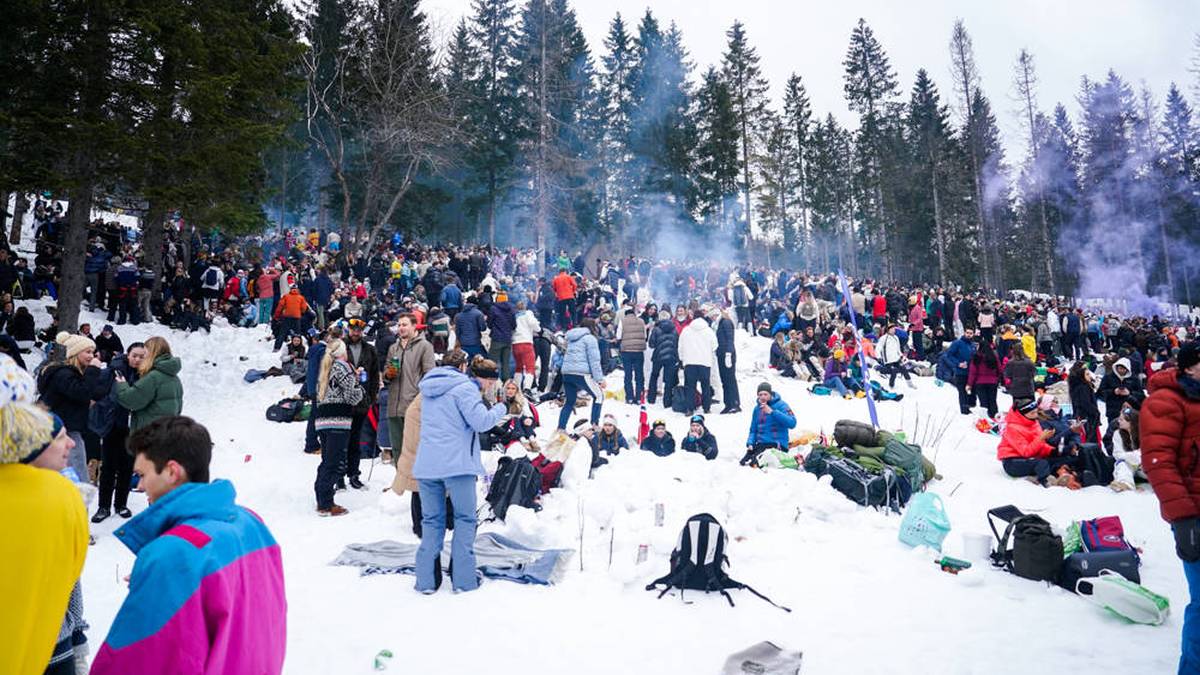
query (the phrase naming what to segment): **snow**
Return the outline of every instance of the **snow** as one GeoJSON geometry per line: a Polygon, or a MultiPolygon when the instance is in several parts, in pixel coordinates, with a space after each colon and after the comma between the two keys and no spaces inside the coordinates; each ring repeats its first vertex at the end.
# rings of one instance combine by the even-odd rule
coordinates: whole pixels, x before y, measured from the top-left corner
{"type": "MultiPolygon", "coordinates": [[[[941,444],[926,449],[945,478],[930,485],[944,499],[953,527],[944,552],[961,555],[964,533],[988,533],[986,509],[1011,503],[1055,522],[1120,514],[1131,542],[1143,550],[1143,585],[1170,598],[1175,612],[1163,627],[1130,626],[1060,589],[995,571],[982,561],[957,577],[940,571],[931,550],[911,550],[896,540],[900,516],[857,507],[821,481],[804,472],[739,467],[750,414],[707,417],[722,451],[713,463],[683,452],[663,459],[635,450],[624,452],[587,479],[588,451],[582,444],[567,463],[564,487],[546,496],[540,513],[514,507],[507,522],[482,525],[538,547],[582,547],[559,585],[543,588],[487,581],[477,593],[420,596],[409,576],[358,577],[358,570],[327,565],[348,543],[392,539],[412,542],[407,498],[381,492],[393,480],[390,466],[374,464],[367,490],[338,493],[349,516],[318,519],[312,489],[318,458],[302,454],[304,423],[278,424],[265,420],[265,407],[297,390],[283,377],[246,385],[242,372],[276,364],[267,329],[214,328],[211,334],[174,332],[154,323],[116,329],[125,342],[163,334],[183,361],[184,412],[208,426],[215,442],[212,475],[234,482],[240,502],[262,516],[282,546],[289,604],[287,673],[369,673],[378,650],[392,650],[391,671],[419,673],[642,673],[717,672],[727,655],[764,639],[805,652],[805,673],[1010,673],[1014,672],[1173,673],[1187,591],[1170,532],[1150,491],[1114,493],[1106,489],[1045,489],[1005,476],[995,458],[996,437],[981,434],[956,411],[955,391],[920,377],[901,403],[879,402],[881,426],[912,431],[916,418],[951,420],[941,444]],[[685,518],[704,510],[718,517],[730,534],[731,575],[795,611],[787,614],[744,592],[734,592],[735,608],[718,595],[657,596],[643,587],[667,570],[667,558],[685,518]],[[664,504],[665,525],[653,526],[657,503],[664,504]],[[635,564],[640,544],[649,546],[649,560],[635,564]]],[[[89,551],[82,584],[93,652],[99,647],[123,598],[134,557],[111,533],[124,521],[116,516],[92,528],[97,542],[89,551]]],[[[800,383],[759,372],[769,341],[739,333],[740,391],[747,410],[760,380],[767,379],[797,413],[800,428],[830,432],[839,418],[868,419],[866,401],[811,396],[800,383]]],[[[638,407],[606,400],[628,438],[636,435],[638,407]]],[[[686,434],[686,418],[653,405],[649,418],[664,418],[678,441],[686,434]]],[[[546,404],[539,409],[551,428],[558,409],[546,404]]],[[[133,494],[129,504],[136,513],[146,508],[143,494],[133,494]]],[[[80,320],[103,326],[104,316],[84,313],[80,320]]],[[[610,387],[620,388],[620,372],[609,379],[610,387]]],[[[49,320],[38,307],[39,325],[49,320]]]]}

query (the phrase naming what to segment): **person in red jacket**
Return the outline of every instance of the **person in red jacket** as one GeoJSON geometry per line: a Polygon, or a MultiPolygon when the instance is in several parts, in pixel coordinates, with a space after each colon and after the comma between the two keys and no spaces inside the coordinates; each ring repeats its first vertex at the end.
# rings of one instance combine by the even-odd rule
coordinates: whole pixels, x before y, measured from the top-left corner
{"type": "Polygon", "coordinates": [[[997,451],[997,457],[1008,475],[1015,478],[1033,476],[1039,484],[1046,486],[1050,484],[1067,486],[1070,476],[1054,476],[1060,467],[1074,464],[1074,457],[1055,456],[1055,449],[1046,441],[1055,434],[1054,430],[1043,430],[1038,422],[1038,401],[1034,399],[1016,400],[1006,419],[1006,424],[997,451]]]}
{"type": "Polygon", "coordinates": [[[577,284],[573,276],[568,273],[566,269],[562,269],[552,281],[552,285],[557,302],[560,329],[565,331],[573,327],[574,313],[574,306],[577,289],[577,284]]]}
{"type": "Polygon", "coordinates": [[[1191,599],[1184,612],[1180,673],[1200,673],[1200,577],[1200,473],[1196,470],[1200,457],[1200,343],[1193,341],[1182,346],[1176,357],[1176,367],[1162,370],[1151,377],[1148,384],[1149,395],[1139,411],[1143,468],[1160,502],[1161,515],[1171,525],[1176,543],[1176,553],[1182,561],[1191,599]]]}

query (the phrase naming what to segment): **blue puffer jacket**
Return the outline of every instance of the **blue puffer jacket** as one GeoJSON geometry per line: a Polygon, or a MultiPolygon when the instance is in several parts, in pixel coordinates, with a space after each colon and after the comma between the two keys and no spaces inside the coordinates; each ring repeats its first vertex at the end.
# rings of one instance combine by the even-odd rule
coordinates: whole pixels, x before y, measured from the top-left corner
{"type": "Polygon", "coordinates": [[[419,480],[439,479],[467,475],[483,476],[484,470],[481,462],[478,434],[489,430],[496,426],[506,413],[505,405],[498,403],[489,408],[483,403],[478,385],[464,373],[452,367],[439,367],[430,371],[419,383],[422,400],[420,437],[417,456],[413,466],[413,477],[419,480]]]}
{"type": "Polygon", "coordinates": [[[462,303],[462,293],[456,284],[449,284],[443,288],[439,299],[442,305],[443,309],[458,309],[462,303]]]}
{"type": "Polygon", "coordinates": [[[959,376],[966,376],[968,373],[968,367],[962,367],[958,365],[961,363],[969,364],[975,352],[975,348],[974,344],[962,338],[958,338],[950,344],[944,355],[948,366],[952,368],[954,373],[959,376]]]}
{"type": "Polygon", "coordinates": [[[106,271],[110,260],[113,254],[102,248],[97,248],[88,255],[85,261],[85,274],[100,274],[106,271]]]}
{"type": "Polygon", "coordinates": [[[764,414],[756,403],[753,410],[750,428],[746,446],[750,447],[762,443],[776,443],[782,448],[788,447],[789,439],[788,430],[796,426],[796,419],[794,413],[786,403],[782,401],[778,393],[773,393],[769,403],[771,410],[770,414],[764,414]]]}
{"type": "Polygon", "coordinates": [[[314,282],[314,296],[315,304],[321,307],[328,307],[332,299],[334,291],[334,286],[330,278],[327,274],[323,273],[317,276],[314,282]]]}
{"type": "Polygon", "coordinates": [[[513,305],[508,301],[494,303],[490,310],[488,323],[491,331],[490,335],[493,342],[504,343],[511,343],[516,326],[516,311],[513,305]]]}
{"type": "Polygon", "coordinates": [[[482,333],[487,327],[483,313],[472,303],[468,303],[465,307],[455,318],[455,331],[458,342],[461,346],[478,346],[482,344],[482,333]]]}
{"type": "Polygon", "coordinates": [[[563,362],[562,369],[562,374],[590,375],[597,383],[604,379],[601,363],[598,342],[588,329],[583,327],[576,327],[566,333],[567,347],[563,362]]]}

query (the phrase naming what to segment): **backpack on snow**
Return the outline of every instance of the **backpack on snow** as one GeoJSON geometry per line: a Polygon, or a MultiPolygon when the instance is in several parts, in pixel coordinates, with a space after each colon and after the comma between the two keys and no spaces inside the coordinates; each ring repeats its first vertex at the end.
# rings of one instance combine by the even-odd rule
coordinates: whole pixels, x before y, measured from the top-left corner
{"type": "Polygon", "coordinates": [[[505,456],[500,458],[498,467],[490,485],[485,499],[490,506],[495,518],[504,521],[509,507],[513,504],[524,507],[538,509],[536,501],[541,492],[542,484],[542,474],[527,457],[516,459],[505,456]]]}
{"type": "Polygon", "coordinates": [[[295,421],[304,403],[303,399],[293,398],[288,398],[281,400],[275,404],[268,407],[266,411],[266,418],[270,421],[285,423],[295,421]]]}
{"type": "Polygon", "coordinates": [[[563,470],[563,461],[550,461],[544,455],[539,453],[531,462],[540,474],[540,494],[547,494],[552,488],[559,487],[561,483],[561,477],[563,470]]]}
{"type": "Polygon", "coordinates": [[[887,440],[884,446],[883,461],[892,466],[902,469],[911,486],[913,492],[919,492],[925,484],[924,467],[922,459],[922,452],[920,446],[906,443],[895,438],[887,440]]]}
{"type": "Polygon", "coordinates": [[[727,589],[744,589],[776,607],[791,612],[789,608],[778,605],[749,586],[730,578],[725,570],[729,563],[725,548],[728,538],[720,523],[710,514],[702,513],[690,517],[682,530],[676,547],[671,554],[669,572],[646,586],[647,591],[655,590],[660,584],[664,587],[657,597],[661,599],[671,588],[678,588],[681,592],[686,589],[708,592],[719,591],[733,607],[735,605],[727,589]]]}
{"type": "Polygon", "coordinates": [[[672,391],[672,411],[681,414],[687,414],[694,410],[693,401],[688,399],[694,399],[694,393],[687,391],[682,385],[678,385],[672,391]]]}
{"type": "Polygon", "coordinates": [[[1080,463],[1079,467],[1080,481],[1085,488],[1098,485],[1107,486],[1114,481],[1115,460],[1104,451],[1096,444],[1090,443],[1085,443],[1078,446],[1080,463]]]}
{"type": "Polygon", "coordinates": [[[1064,550],[1062,538],[1054,533],[1049,523],[1037,515],[1026,515],[1013,505],[990,509],[987,514],[989,524],[999,544],[990,556],[994,567],[1003,568],[1016,575],[1029,580],[1058,582],[1062,571],[1064,550]],[[993,517],[1009,523],[1003,535],[998,534],[993,517]]]}
{"type": "Polygon", "coordinates": [[[833,487],[849,499],[864,507],[886,507],[897,512],[905,505],[912,494],[907,481],[902,481],[890,467],[884,466],[880,472],[872,473],[861,464],[849,458],[840,458],[833,456],[825,456],[824,472],[831,476],[833,487]]]}

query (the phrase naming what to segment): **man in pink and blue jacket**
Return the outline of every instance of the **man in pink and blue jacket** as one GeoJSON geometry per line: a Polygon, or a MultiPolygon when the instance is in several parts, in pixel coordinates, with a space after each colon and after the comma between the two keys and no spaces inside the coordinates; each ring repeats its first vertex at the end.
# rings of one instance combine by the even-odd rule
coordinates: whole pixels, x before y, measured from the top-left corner
{"type": "Polygon", "coordinates": [[[282,671],[286,644],[286,601],[279,545],[256,514],[235,504],[234,486],[226,480],[209,481],[208,472],[212,443],[206,428],[187,417],[163,417],[131,435],[128,446],[135,457],[135,469],[152,505],[114,533],[138,556],[130,578],[129,593],[92,665],[91,675],[138,673],[206,674],[276,674],[282,671]]]}

